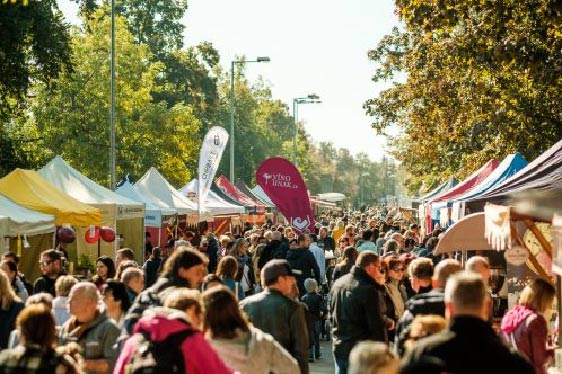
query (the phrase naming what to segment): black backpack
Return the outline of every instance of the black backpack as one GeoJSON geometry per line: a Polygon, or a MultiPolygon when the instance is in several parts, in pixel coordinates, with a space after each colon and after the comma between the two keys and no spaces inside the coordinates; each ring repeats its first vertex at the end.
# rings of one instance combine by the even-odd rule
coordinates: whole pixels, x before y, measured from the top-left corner
{"type": "Polygon", "coordinates": [[[127,367],[126,372],[132,374],[157,374],[161,373],[172,374],[181,374],[186,373],[184,357],[181,346],[185,339],[195,332],[190,328],[171,334],[162,341],[151,341],[149,332],[144,332],[133,335],[137,339],[135,351],[127,367]]]}

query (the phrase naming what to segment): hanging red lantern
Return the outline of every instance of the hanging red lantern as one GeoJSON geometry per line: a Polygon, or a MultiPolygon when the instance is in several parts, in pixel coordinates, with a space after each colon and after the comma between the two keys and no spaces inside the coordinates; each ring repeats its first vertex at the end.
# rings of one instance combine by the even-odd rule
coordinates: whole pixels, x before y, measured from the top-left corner
{"type": "Polygon", "coordinates": [[[107,242],[111,242],[115,241],[116,238],[116,234],[114,229],[110,227],[104,226],[100,229],[100,234],[102,239],[107,242]]]}
{"type": "Polygon", "coordinates": [[[57,231],[57,237],[60,242],[65,243],[72,243],[76,239],[76,235],[73,229],[69,227],[60,227],[57,231]]]}
{"type": "Polygon", "coordinates": [[[99,240],[100,236],[100,230],[97,226],[94,230],[89,230],[91,229],[86,230],[85,235],[85,239],[87,243],[91,244],[95,243],[99,240]]]}

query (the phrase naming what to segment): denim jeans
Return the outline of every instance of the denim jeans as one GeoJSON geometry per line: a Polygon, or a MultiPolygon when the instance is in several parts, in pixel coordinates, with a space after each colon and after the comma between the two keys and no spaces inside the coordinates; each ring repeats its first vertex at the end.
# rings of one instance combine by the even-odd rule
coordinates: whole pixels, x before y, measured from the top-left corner
{"type": "Polygon", "coordinates": [[[313,321],[313,334],[312,338],[313,342],[313,346],[310,349],[310,357],[313,357],[318,358],[320,355],[320,334],[322,322],[323,321],[319,320],[317,321],[313,321]]]}
{"type": "Polygon", "coordinates": [[[347,359],[341,359],[335,358],[335,374],[347,374],[347,372],[349,365],[349,360],[347,359]]]}

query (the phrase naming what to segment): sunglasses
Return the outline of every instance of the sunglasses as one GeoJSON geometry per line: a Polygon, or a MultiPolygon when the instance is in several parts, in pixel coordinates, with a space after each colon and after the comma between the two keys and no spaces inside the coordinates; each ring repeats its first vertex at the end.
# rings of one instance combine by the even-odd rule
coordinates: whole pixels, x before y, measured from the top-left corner
{"type": "Polygon", "coordinates": [[[403,268],[396,268],[392,270],[396,272],[402,272],[406,270],[403,268]]]}

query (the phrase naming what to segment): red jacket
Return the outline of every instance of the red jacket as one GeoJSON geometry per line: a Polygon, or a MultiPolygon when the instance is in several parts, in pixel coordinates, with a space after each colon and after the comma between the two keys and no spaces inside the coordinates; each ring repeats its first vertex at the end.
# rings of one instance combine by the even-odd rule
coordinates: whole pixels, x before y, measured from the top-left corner
{"type": "MultiPolygon", "coordinates": [[[[185,339],[181,347],[184,355],[186,373],[193,374],[207,374],[211,373],[222,374],[230,374],[234,372],[226,366],[219,357],[216,352],[210,345],[201,332],[197,332],[185,339]]],[[[134,332],[146,331],[149,332],[152,340],[157,341],[164,340],[168,335],[185,329],[185,313],[183,312],[166,308],[155,308],[147,310],[135,326],[134,332]]],[[[130,336],[125,343],[115,365],[113,374],[126,374],[125,369],[136,349],[134,336],[130,336]]]]}
{"type": "Polygon", "coordinates": [[[533,365],[537,374],[546,374],[545,364],[553,354],[553,350],[547,348],[547,336],[548,332],[546,320],[542,315],[522,305],[519,305],[506,313],[502,320],[501,328],[504,336],[509,345],[516,349],[527,358],[533,365]]]}

